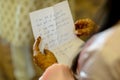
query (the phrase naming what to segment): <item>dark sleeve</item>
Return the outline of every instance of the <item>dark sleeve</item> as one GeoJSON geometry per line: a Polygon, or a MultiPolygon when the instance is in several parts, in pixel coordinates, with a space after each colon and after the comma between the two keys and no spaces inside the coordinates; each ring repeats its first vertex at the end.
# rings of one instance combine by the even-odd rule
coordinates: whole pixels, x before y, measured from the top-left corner
{"type": "Polygon", "coordinates": [[[108,13],[106,21],[101,27],[99,31],[100,31],[100,32],[105,30],[111,27],[117,23],[118,21],[119,19],[120,21],[120,12],[119,7],[120,9],[120,4],[119,0],[108,0],[106,6],[108,10],[108,13]]]}

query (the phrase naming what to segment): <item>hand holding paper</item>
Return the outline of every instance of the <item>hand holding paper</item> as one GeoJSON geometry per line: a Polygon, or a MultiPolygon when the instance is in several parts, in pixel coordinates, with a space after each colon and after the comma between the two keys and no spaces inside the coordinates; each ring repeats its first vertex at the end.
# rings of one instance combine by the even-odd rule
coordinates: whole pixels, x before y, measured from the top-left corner
{"type": "Polygon", "coordinates": [[[33,48],[34,54],[33,55],[35,63],[43,70],[44,70],[50,66],[51,65],[55,63],[57,63],[57,61],[53,53],[47,49],[44,49],[44,55],[39,49],[39,45],[41,41],[41,37],[38,37],[35,42],[33,48]]]}

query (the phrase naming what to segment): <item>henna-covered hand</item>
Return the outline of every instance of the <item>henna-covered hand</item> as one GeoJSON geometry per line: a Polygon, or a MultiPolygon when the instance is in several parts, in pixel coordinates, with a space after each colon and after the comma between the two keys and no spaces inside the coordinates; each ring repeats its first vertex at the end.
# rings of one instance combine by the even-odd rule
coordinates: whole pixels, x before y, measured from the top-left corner
{"type": "Polygon", "coordinates": [[[95,22],[88,18],[84,18],[86,19],[80,19],[75,22],[75,33],[78,37],[83,38],[81,37],[85,38],[89,38],[93,33],[97,32],[98,27],[97,26],[95,23],[95,22]]]}
{"type": "Polygon", "coordinates": [[[34,61],[43,71],[50,66],[55,63],[57,63],[57,60],[53,53],[47,49],[44,49],[44,53],[42,53],[39,49],[39,45],[41,41],[41,37],[38,37],[35,42],[33,46],[33,57],[34,61]]]}

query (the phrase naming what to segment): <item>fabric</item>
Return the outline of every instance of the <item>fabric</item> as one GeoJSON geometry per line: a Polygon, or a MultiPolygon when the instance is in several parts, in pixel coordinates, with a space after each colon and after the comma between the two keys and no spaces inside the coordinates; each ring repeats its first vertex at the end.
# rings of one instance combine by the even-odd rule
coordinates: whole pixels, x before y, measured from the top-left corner
{"type": "Polygon", "coordinates": [[[78,61],[79,66],[78,67],[79,76],[80,80],[87,80],[85,79],[90,80],[120,80],[119,73],[120,75],[120,68],[119,70],[120,64],[120,48],[119,50],[120,39],[119,34],[120,36],[120,23],[119,25],[115,25],[114,27],[103,32],[96,35],[89,40],[86,44],[84,48],[85,49],[83,49],[78,61]]]}

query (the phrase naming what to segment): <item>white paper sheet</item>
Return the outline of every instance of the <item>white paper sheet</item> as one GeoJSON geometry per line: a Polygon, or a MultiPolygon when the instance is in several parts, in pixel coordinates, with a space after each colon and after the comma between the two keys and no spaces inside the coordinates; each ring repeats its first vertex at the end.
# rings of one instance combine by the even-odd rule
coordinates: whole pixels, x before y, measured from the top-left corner
{"type": "Polygon", "coordinates": [[[80,49],[80,47],[83,43],[83,41],[77,38],[75,34],[74,33],[74,24],[70,10],[69,6],[68,1],[65,1],[61,2],[57,4],[50,7],[46,8],[30,13],[30,16],[32,27],[33,32],[35,39],[39,36],[43,37],[42,38],[42,41],[40,46],[40,50],[43,51],[43,50],[47,44],[48,49],[54,52],[55,55],[59,63],[61,63],[69,65],[72,63],[70,63],[73,58],[78,52],[80,49]]]}

